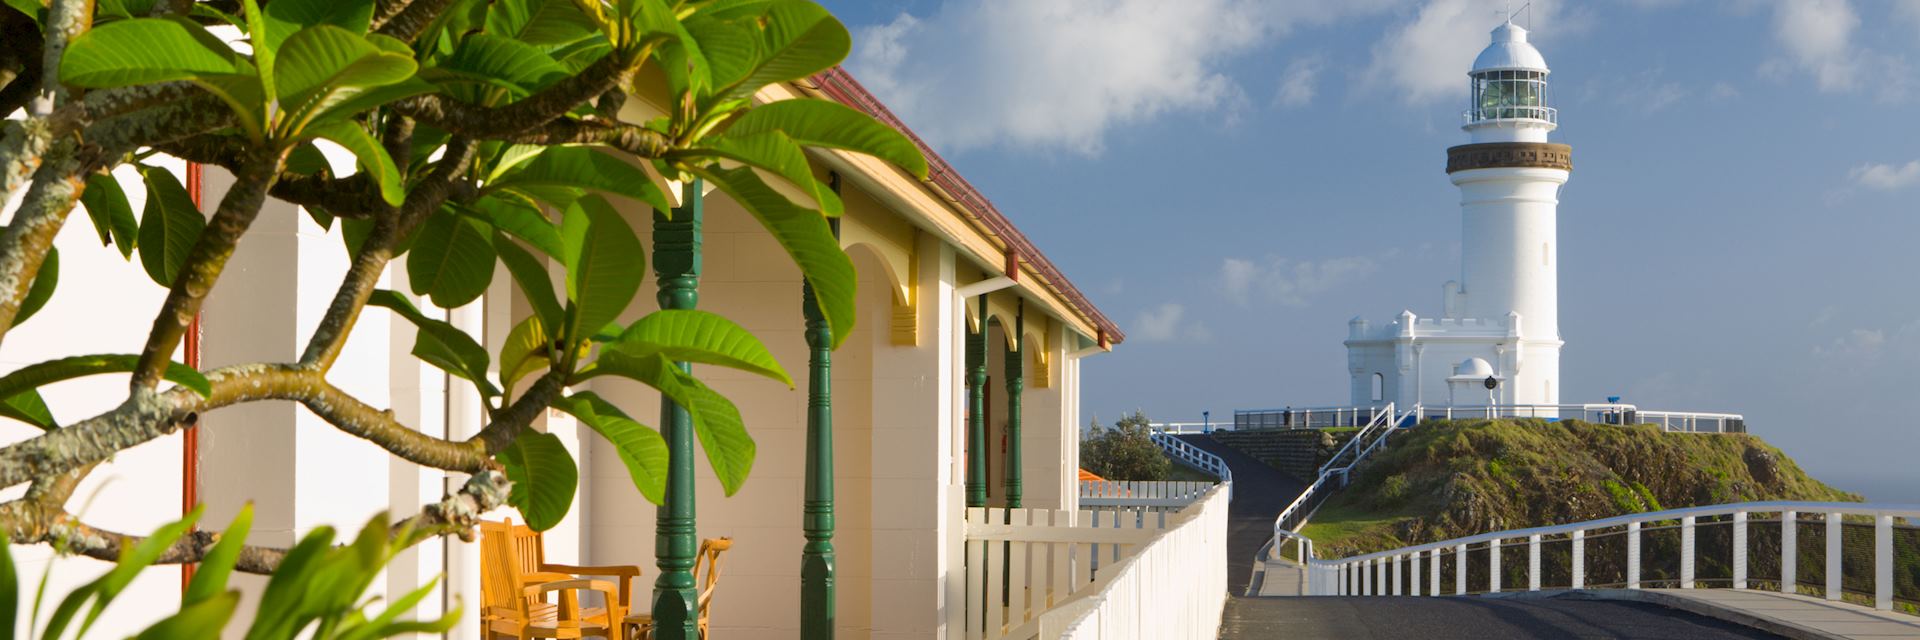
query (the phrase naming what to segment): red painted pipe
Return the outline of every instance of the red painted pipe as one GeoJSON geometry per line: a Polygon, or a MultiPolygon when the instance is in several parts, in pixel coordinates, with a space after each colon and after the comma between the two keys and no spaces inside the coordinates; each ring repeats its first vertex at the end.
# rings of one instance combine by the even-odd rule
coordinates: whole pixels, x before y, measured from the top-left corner
{"type": "MultiPolygon", "coordinates": [[[[197,465],[198,435],[196,426],[188,426],[183,431],[182,516],[191,511],[198,501],[197,490],[197,465]]],[[[185,339],[185,366],[198,370],[200,366],[201,328],[200,317],[197,313],[189,324],[185,339]]],[[[186,188],[197,209],[202,207],[203,172],[201,164],[190,162],[186,164],[186,188]]],[[[181,565],[181,586],[183,594],[190,583],[197,565],[189,563],[181,565]]]]}

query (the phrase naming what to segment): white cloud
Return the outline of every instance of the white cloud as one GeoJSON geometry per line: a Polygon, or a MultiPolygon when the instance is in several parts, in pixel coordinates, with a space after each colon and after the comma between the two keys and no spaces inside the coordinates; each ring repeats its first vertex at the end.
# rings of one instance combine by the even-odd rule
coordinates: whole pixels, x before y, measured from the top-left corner
{"type": "Polygon", "coordinates": [[[1198,321],[1186,321],[1186,309],[1183,304],[1169,302],[1141,312],[1129,332],[1130,336],[1145,342],[1168,342],[1180,339],[1195,342],[1205,342],[1211,339],[1211,332],[1206,326],[1198,321]]]}
{"type": "Polygon", "coordinates": [[[1849,172],[1849,180],[1856,185],[1877,190],[1896,190],[1920,184],[1920,159],[1902,165],[1869,163],[1858,166],[1849,172]]]}
{"type": "Polygon", "coordinates": [[[1235,304],[1246,305],[1258,298],[1292,306],[1303,306],[1309,297],[1355,281],[1375,272],[1379,266],[1377,260],[1364,256],[1349,256],[1317,261],[1298,261],[1272,256],[1263,261],[1234,258],[1224,259],[1220,274],[1220,287],[1235,304]]]}
{"type": "Polygon", "coordinates": [[[1325,58],[1319,54],[1291,61],[1283,72],[1281,80],[1273,101],[1275,105],[1289,108],[1307,106],[1316,95],[1316,81],[1325,69],[1325,58]]]}
{"type": "Polygon", "coordinates": [[[1827,345],[1816,345],[1813,349],[1814,356],[1826,358],[1839,358],[1857,360],[1871,360],[1878,357],[1887,343],[1886,331],[1881,330],[1853,329],[1846,335],[1836,339],[1827,345]]]}
{"type": "Polygon", "coordinates": [[[1785,48],[1794,65],[1813,76],[1822,91],[1847,91],[1856,87],[1866,59],[1865,55],[1853,46],[1853,36],[1861,21],[1847,0],[1782,0],[1775,5],[1774,22],[1775,37],[1785,48]]]}
{"type": "Polygon", "coordinates": [[[904,13],[891,22],[859,30],[849,69],[937,148],[961,150],[999,145],[1035,149],[1064,149],[1090,155],[1100,153],[1110,131],[1173,113],[1215,113],[1218,120],[1232,121],[1232,110],[1246,102],[1246,91],[1222,69],[1228,60],[1269,44],[1298,25],[1328,23],[1350,15],[1376,12],[1403,0],[1358,0],[1332,4],[1254,0],[946,0],[934,13],[918,17],[904,13]]]}
{"type": "MultiPolygon", "coordinates": [[[[1507,3],[1494,0],[1430,0],[1423,5],[1411,20],[1390,29],[1373,47],[1373,60],[1367,72],[1368,77],[1386,83],[1410,104],[1465,97],[1468,87],[1465,70],[1470,68],[1475,56],[1490,43],[1490,30],[1498,25],[1507,3]]],[[[1558,3],[1534,2],[1531,7],[1531,16],[1516,17],[1516,24],[1532,24],[1533,34],[1568,34],[1584,29],[1591,19],[1588,14],[1579,12],[1561,13],[1558,3]]]]}

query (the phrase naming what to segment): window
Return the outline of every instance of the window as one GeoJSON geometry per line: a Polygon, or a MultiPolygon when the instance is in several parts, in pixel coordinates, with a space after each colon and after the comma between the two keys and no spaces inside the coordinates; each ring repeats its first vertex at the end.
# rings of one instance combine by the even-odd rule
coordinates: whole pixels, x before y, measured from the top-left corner
{"type": "Polygon", "coordinates": [[[1550,110],[1545,108],[1547,104],[1547,91],[1543,73],[1535,71],[1503,70],[1482,72],[1472,78],[1472,100],[1473,110],[1470,114],[1471,121],[1518,118],[1551,119],[1550,110]]]}
{"type": "Polygon", "coordinates": [[[1372,388],[1371,399],[1375,402],[1381,402],[1384,398],[1384,374],[1376,372],[1372,377],[1372,388]]]}

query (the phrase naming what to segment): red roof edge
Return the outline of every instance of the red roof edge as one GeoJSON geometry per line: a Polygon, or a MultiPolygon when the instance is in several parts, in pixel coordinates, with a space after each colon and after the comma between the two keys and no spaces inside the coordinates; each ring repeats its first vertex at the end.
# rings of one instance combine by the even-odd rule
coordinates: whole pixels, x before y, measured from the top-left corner
{"type": "Polygon", "coordinates": [[[915,142],[929,163],[929,181],[943,190],[980,222],[990,234],[999,238],[1005,245],[1007,254],[1027,263],[1058,294],[1082,313],[1106,339],[1102,342],[1119,343],[1125,340],[1125,334],[1060,272],[1058,268],[983,195],[848,72],[837,66],[813,77],[812,82],[825,94],[837,101],[860,110],[898,130],[915,142]]]}

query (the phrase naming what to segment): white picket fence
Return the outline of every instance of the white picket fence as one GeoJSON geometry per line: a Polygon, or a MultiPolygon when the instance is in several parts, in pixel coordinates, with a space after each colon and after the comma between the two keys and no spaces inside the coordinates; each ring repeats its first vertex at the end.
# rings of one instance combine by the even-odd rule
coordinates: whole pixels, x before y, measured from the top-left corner
{"type": "Polygon", "coordinates": [[[1193,502],[1213,487],[1216,483],[1201,481],[1099,481],[1085,480],[1080,482],[1079,502],[1082,507],[1183,507],[1193,502]]]}
{"type": "Polygon", "coordinates": [[[966,601],[964,635],[968,640],[1214,638],[1226,597],[1226,532],[1228,497],[1223,485],[1208,485],[1179,512],[970,508],[966,514],[966,601]]]}

